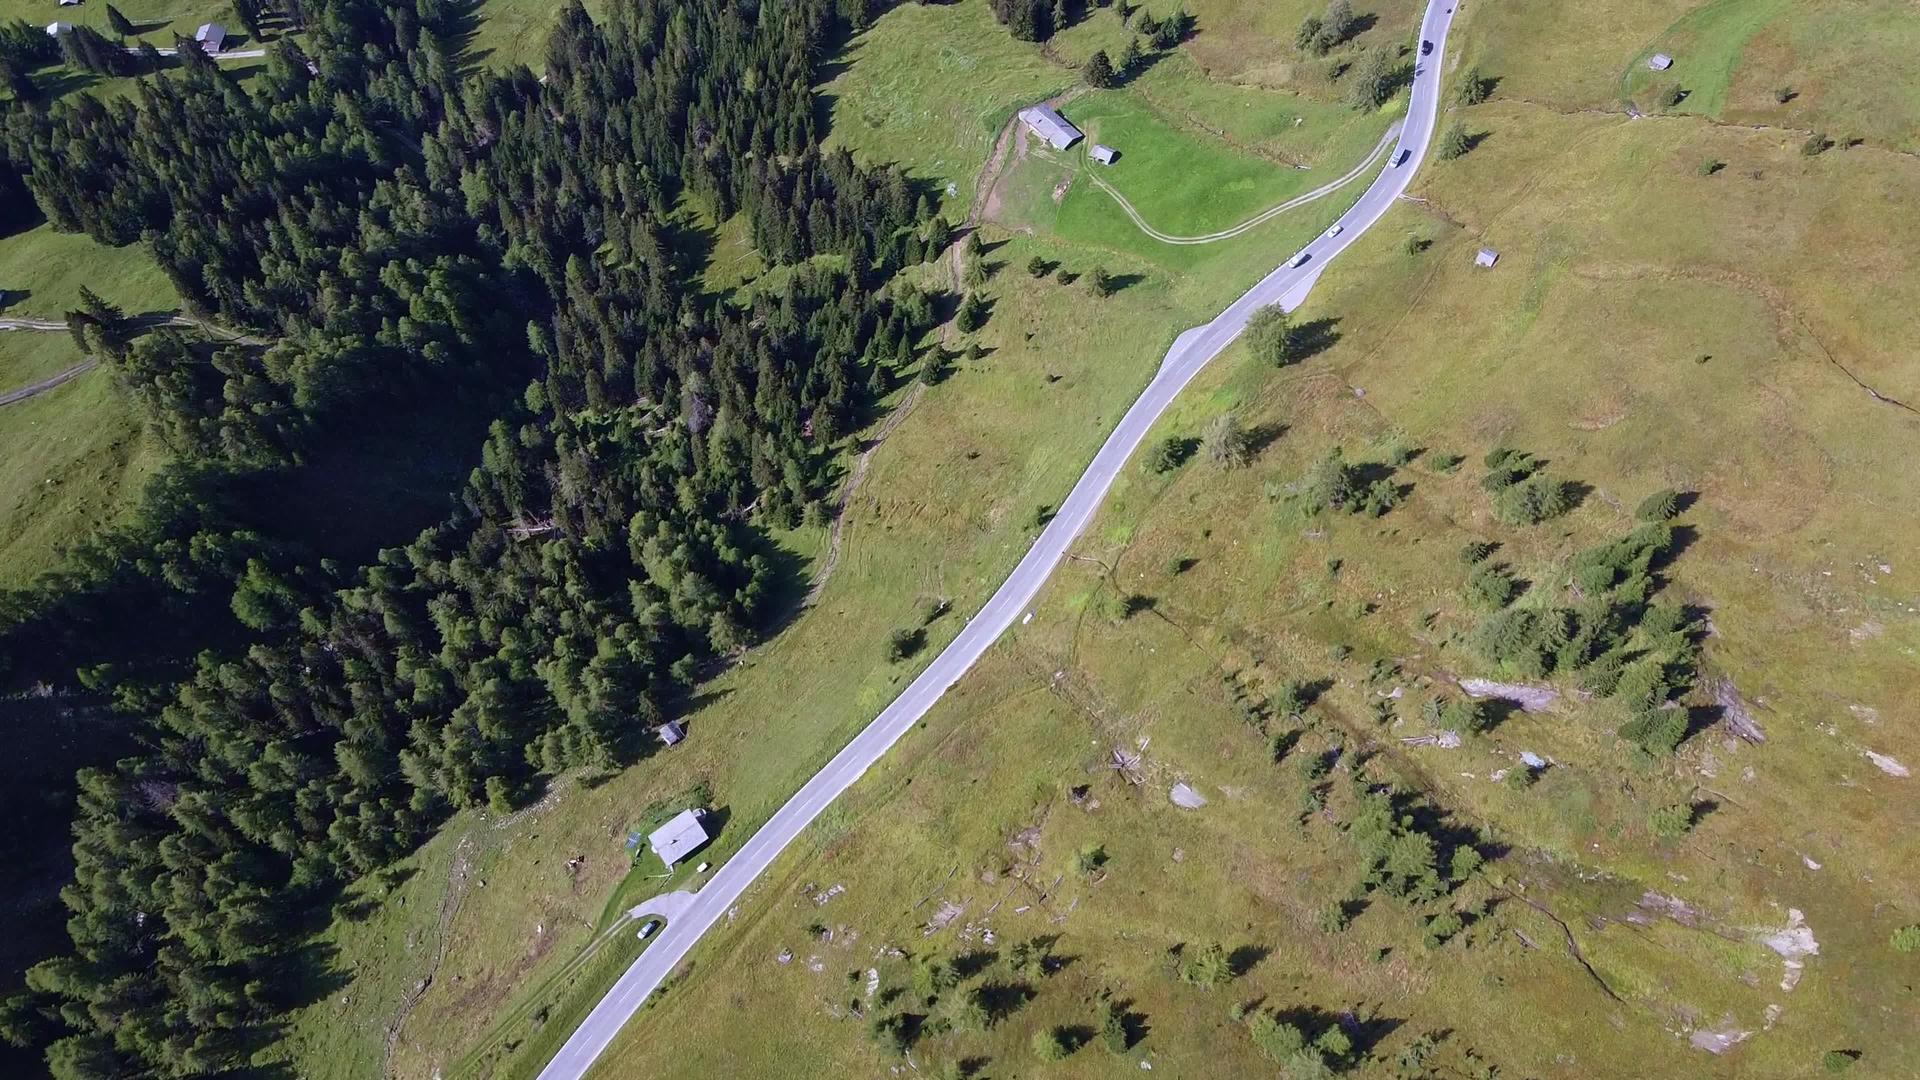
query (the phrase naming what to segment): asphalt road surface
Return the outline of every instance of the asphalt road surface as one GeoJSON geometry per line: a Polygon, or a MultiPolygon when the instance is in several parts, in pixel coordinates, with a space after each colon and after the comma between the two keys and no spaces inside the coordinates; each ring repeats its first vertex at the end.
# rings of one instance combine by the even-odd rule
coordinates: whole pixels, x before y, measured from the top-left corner
{"type": "Polygon", "coordinates": [[[1410,108],[1389,165],[1339,222],[1339,235],[1318,237],[1305,248],[1305,262],[1275,270],[1211,322],[1180,334],[1147,388],[1120,421],[1042,534],[1006,581],[952,643],[881,714],[799,790],[708,882],[611,988],[540,1074],[540,1080],[580,1080],[649,996],[765,869],[828,805],[863,775],[1026,611],[1072,543],[1087,526],[1114,481],[1168,405],[1191,379],[1241,333],[1254,311],[1274,303],[1296,308],[1326,265],[1383,217],[1427,156],[1437,120],[1446,34],[1452,21],[1454,0],[1431,0],[1419,37],[1434,44],[1432,55],[1413,54],[1416,64],[1410,108]]]}

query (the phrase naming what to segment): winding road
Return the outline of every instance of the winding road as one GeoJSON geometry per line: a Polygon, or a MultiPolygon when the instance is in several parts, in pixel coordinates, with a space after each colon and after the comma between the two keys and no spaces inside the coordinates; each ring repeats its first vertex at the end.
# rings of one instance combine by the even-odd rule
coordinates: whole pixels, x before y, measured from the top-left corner
{"type": "Polygon", "coordinates": [[[1423,19],[1420,39],[1434,43],[1431,55],[1416,57],[1409,111],[1390,163],[1339,221],[1340,233],[1319,237],[1248,291],[1211,322],[1179,334],[1153,379],[1102,446],[1057,513],[1010,576],[944,651],[876,718],[766,822],[671,919],[663,931],[604,996],[540,1074],[541,1080],[580,1080],[659,985],[742,896],[747,888],[816,817],[892,747],[1027,609],[1076,538],[1086,528],[1121,470],[1180,391],[1242,332],[1255,310],[1277,303],[1290,310],[1301,303],[1325,266],[1384,216],[1427,156],[1437,122],[1446,35],[1453,19],[1455,0],[1431,0],[1423,19]]]}

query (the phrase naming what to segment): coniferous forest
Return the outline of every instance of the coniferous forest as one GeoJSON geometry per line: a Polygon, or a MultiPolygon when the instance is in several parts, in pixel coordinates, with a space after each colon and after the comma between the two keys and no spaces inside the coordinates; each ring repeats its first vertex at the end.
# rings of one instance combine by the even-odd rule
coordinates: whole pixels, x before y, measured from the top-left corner
{"type": "Polygon", "coordinates": [[[927,198],[900,172],[824,151],[811,83],[828,44],[866,19],[865,0],[611,0],[597,22],[574,0],[547,42],[546,76],[468,68],[451,48],[465,9],[442,0],[304,0],[301,35],[274,43],[265,70],[243,84],[199,55],[116,100],[10,101],[0,122],[0,208],[30,199],[56,228],[150,251],[200,324],[134,333],[126,315],[94,297],[70,318],[77,340],[105,361],[174,454],[134,522],[88,542],[33,588],[0,595],[0,684],[82,686],[108,695],[135,724],[138,752],[79,775],[66,953],[38,964],[0,1016],[0,1035],[41,1049],[58,1078],[216,1076],[247,1068],[302,984],[313,914],[343,883],[407,853],[459,807],[517,805],[560,769],[633,763],[708,662],[753,642],[778,613],[780,575],[764,531],[825,514],[834,443],[870,419],[898,364],[936,320],[936,299],[894,280],[944,239],[927,198]],[[283,475],[450,400],[485,434],[446,517],[361,567],[319,558],[296,537],[259,529],[244,507],[283,475]],[[676,209],[691,200],[719,219],[744,213],[763,257],[796,267],[737,302],[706,293],[676,237],[676,209]]]}

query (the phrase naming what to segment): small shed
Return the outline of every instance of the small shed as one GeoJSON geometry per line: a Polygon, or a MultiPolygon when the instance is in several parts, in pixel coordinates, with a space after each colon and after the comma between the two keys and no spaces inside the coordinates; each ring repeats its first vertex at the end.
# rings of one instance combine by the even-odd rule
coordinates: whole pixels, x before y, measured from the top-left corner
{"type": "Polygon", "coordinates": [[[1667,53],[1655,53],[1647,62],[1650,69],[1663,72],[1672,66],[1673,58],[1667,53]]]}
{"type": "Polygon", "coordinates": [[[1065,150],[1084,137],[1081,131],[1069,122],[1056,110],[1049,106],[1042,104],[1029,107],[1020,111],[1019,118],[1024,124],[1056,150],[1065,150]]]}
{"type": "Polygon", "coordinates": [[[224,49],[227,31],[221,24],[209,23],[198,27],[195,34],[195,40],[199,45],[203,53],[210,54],[219,53],[224,49]]]}
{"type": "Polygon", "coordinates": [[[682,723],[678,721],[668,721],[657,728],[656,733],[663,745],[669,747],[674,746],[685,739],[685,729],[682,723]]]}
{"type": "Polygon", "coordinates": [[[709,839],[701,820],[701,812],[693,808],[682,811],[649,835],[649,846],[669,869],[678,862],[705,844],[709,839]]]}
{"type": "Polygon", "coordinates": [[[1118,156],[1118,151],[1111,147],[1103,144],[1095,144],[1091,149],[1091,155],[1094,160],[1104,165],[1112,165],[1118,156]]]}
{"type": "Polygon", "coordinates": [[[57,38],[72,31],[73,25],[69,23],[57,21],[49,24],[44,31],[50,36],[57,38]]]}
{"type": "Polygon", "coordinates": [[[76,6],[80,4],[82,0],[58,0],[58,6],[76,6]]]}
{"type": "Polygon", "coordinates": [[[1494,267],[1499,257],[1499,253],[1495,250],[1490,248],[1480,248],[1475,257],[1476,265],[1485,268],[1490,268],[1494,267]]]}

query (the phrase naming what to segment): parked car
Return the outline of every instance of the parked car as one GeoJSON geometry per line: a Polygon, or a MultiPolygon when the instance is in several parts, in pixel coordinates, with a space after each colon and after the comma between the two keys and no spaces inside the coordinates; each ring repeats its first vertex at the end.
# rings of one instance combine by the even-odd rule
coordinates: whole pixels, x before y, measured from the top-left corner
{"type": "Polygon", "coordinates": [[[654,919],[650,919],[641,926],[637,934],[638,940],[646,940],[656,931],[660,928],[661,924],[660,920],[654,919]]]}

